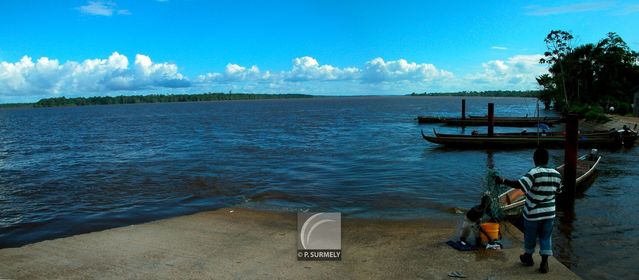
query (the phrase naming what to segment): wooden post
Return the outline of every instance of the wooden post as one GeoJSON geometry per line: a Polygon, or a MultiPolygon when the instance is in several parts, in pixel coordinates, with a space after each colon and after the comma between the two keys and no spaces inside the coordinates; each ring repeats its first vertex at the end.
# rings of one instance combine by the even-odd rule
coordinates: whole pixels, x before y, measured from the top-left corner
{"type": "Polygon", "coordinates": [[[488,137],[492,137],[494,134],[494,103],[488,103],[488,137]]]}
{"type": "Polygon", "coordinates": [[[578,115],[574,114],[568,114],[566,121],[565,152],[563,179],[563,201],[568,208],[573,208],[576,192],[576,172],[577,162],[578,140],[578,115]]]}
{"type": "Polygon", "coordinates": [[[633,107],[634,115],[635,117],[639,117],[639,89],[637,89],[634,94],[634,103],[633,107]]]}
{"type": "Polygon", "coordinates": [[[462,101],[461,105],[462,103],[461,107],[462,105],[461,112],[461,119],[464,120],[465,120],[466,104],[466,100],[464,99],[462,99],[462,101]]]}

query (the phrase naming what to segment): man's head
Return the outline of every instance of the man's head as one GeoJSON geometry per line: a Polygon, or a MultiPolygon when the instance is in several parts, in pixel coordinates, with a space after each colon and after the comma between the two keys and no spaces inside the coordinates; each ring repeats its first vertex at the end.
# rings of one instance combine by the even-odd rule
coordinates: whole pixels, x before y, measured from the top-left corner
{"type": "Polygon", "coordinates": [[[533,159],[536,166],[545,165],[547,164],[549,159],[549,155],[547,150],[543,148],[539,148],[535,150],[533,159]]]}

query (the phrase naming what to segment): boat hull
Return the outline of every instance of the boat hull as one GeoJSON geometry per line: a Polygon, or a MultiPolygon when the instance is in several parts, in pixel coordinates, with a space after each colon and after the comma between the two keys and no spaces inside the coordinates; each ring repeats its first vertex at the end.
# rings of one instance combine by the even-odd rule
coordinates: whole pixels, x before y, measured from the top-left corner
{"type": "MultiPolygon", "coordinates": [[[[593,179],[598,165],[601,159],[601,155],[594,158],[587,158],[591,155],[584,155],[577,159],[577,167],[576,190],[579,192],[583,192],[586,188],[589,182],[593,179]]],[[[510,189],[499,196],[499,198],[502,210],[507,217],[516,217],[521,215],[525,200],[525,195],[520,189],[510,189]]],[[[556,168],[563,176],[563,172],[564,164],[556,168]]]]}
{"type": "MultiPolygon", "coordinates": [[[[561,121],[559,118],[542,118],[540,119],[524,117],[497,117],[493,119],[493,126],[518,127],[535,127],[541,123],[551,126],[561,121]]],[[[462,119],[460,118],[448,118],[417,116],[418,123],[442,123],[448,126],[485,126],[489,125],[488,118],[474,117],[462,119]]]]}
{"type": "MultiPolygon", "coordinates": [[[[422,130],[422,137],[427,141],[442,145],[460,148],[527,148],[532,147],[563,148],[565,145],[565,136],[561,135],[550,135],[537,137],[537,134],[529,135],[496,135],[492,136],[484,135],[465,135],[437,134],[435,131],[435,136],[431,136],[425,135],[422,130]]],[[[616,148],[623,146],[633,146],[638,134],[634,133],[609,134],[611,133],[594,133],[592,134],[583,134],[579,136],[578,141],[580,147],[616,148]]]]}

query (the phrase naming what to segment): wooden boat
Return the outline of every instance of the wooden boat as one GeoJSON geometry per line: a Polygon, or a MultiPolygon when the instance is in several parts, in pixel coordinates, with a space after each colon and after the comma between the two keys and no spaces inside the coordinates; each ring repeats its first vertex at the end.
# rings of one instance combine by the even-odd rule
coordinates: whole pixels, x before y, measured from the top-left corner
{"type": "MultiPolygon", "coordinates": [[[[494,126],[519,127],[534,127],[541,123],[551,126],[561,121],[561,118],[549,117],[540,118],[522,117],[494,117],[493,122],[494,126]]],[[[488,126],[488,117],[471,117],[463,119],[459,118],[431,117],[425,116],[417,116],[418,123],[442,123],[449,126],[488,126]]]]}
{"type": "MultiPolygon", "coordinates": [[[[577,160],[577,172],[576,187],[578,191],[584,189],[590,178],[592,178],[601,159],[601,156],[591,153],[590,154],[582,156],[577,160]]],[[[510,189],[500,195],[499,198],[502,210],[506,216],[516,216],[520,215],[525,202],[525,195],[523,191],[518,189],[510,189]]],[[[564,164],[556,168],[563,176],[564,164]]]]}
{"type": "MultiPolygon", "coordinates": [[[[496,133],[492,135],[497,136],[525,137],[537,138],[539,136],[544,136],[565,137],[565,131],[550,131],[538,130],[533,129],[530,131],[525,130],[521,132],[496,133]]],[[[616,130],[612,129],[613,130],[606,130],[584,131],[580,131],[579,134],[586,136],[601,136],[601,137],[610,135],[612,133],[614,135],[616,130]]],[[[475,133],[471,136],[487,136],[487,133],[475,133]]],[[[438,133],[438,135],[452,135],[450,134],[444,134],[438,133]]]]}
{"type": "MultiPolygon", "coordinates": [[[[524,134],[518,133],[499,133],[492,136],[485,134],[468,135],[458,134],[444,134],[438,133],[433,128],[434,136],[429,136],[424,134],[423,129],[421,132],[424,139],[433,143],[461,148],[513,148],[536,147],[559,148],[563,147],[565,142],[565,136],[561,133],[549,133],[537,135],[537,133],[528,133],[524,134]]],[[[637,139],[637,132],[630,130],[612,130],[603,132],[581,133],[578,139],[580,147],[610,147],[615,148],[623,146],[631,147],[637,139]]]]}

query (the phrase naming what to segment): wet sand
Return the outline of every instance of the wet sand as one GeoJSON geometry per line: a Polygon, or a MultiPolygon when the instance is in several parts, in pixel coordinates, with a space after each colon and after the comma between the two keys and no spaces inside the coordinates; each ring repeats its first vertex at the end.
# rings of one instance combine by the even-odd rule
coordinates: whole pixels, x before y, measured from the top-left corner
{"type": "MultiPolygon", "coordinates": [[[[235,208],[227,208],[186,216],[41,242],[20,247],[0,250],[0,278],[17,279],[240,279],[452,279],[447,273],[458,271],[471,279],[580,279],[552,257],[550,263],[551,272],[544,276],[537,272],[538,265],[524,268],[518,261],[523,235],[513,226],[505,226],[504,235],[507,247],[503,250],[482,250],[474,252],[459,252],[443,243],[454,235],[457,220],[441,221],[431,220],[395,221],[353,220],[345,217],[342,222],[342,261],[306,262],[296,260],[296,216],[292,213],[274,213],[235,208]]],[[[536,255],[536,265],[540,258],[536,255]]]]}

